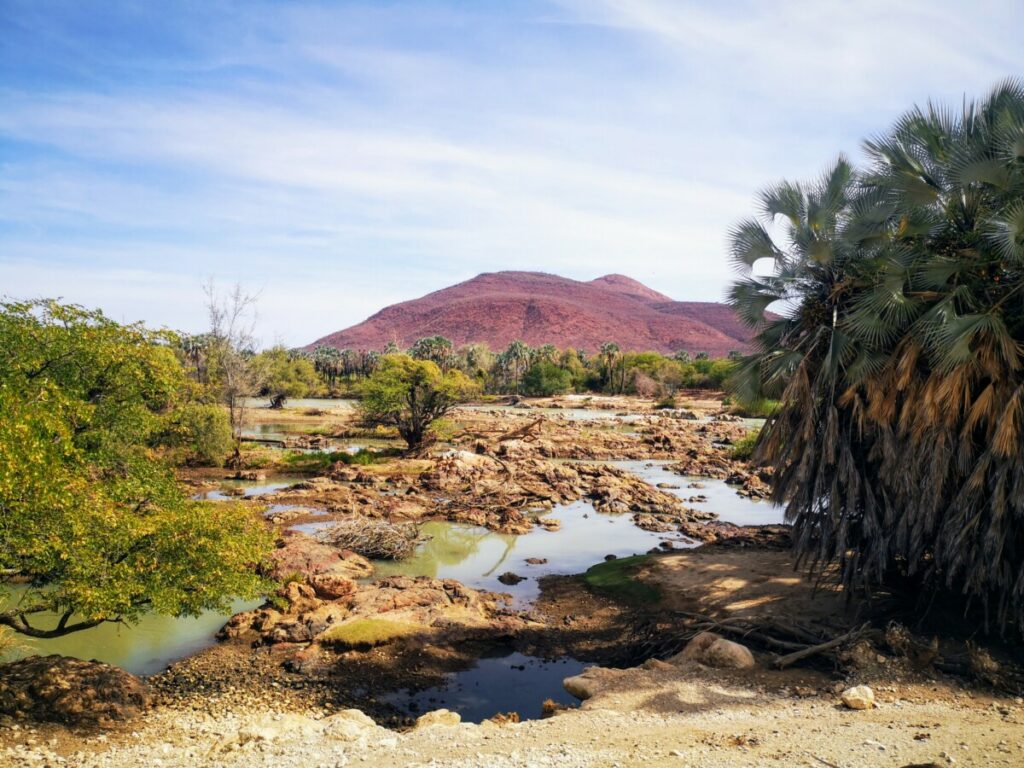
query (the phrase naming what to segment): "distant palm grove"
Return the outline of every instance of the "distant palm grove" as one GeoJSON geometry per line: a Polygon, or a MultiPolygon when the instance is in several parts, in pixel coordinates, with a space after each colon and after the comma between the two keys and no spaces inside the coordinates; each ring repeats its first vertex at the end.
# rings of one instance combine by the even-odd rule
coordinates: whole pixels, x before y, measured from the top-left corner
{"type": "MultiPolygon", "coordinates": [[[[551,344],[533,347],[515,340],[504,350],[495,353],[483,344],[469,344],[456,348],[449,339],[439,335],[420,339],[404,351],[394,342],[380,350],[355,350],[321,346],[312,351],[279,347],[249,354],[251,369],[258,373],[258,394],[279,405],[289,398],[359,394],[359,384],[379,369],[383,356],[401,354],[435,363],[442,371],[459,370],[475,382],[483,393],[546,396],[571,392],[602,392],[610,394],[634,394],[655,398],[667,398],[680,389],[721,389],[740,356],[738,351],[726,359],[711,359],[706,352],[681,350],[671,357],[655,352],[627,352],[611,341],[594,350],[572,349],[559,350],[551,344]]],[[[201,380],[204,366],[204,351],[209,342],[207,334],[182,338],[183,358],[201,380]]]]}
{"type": "Polygon", "coordinates": [[[761,218],[741,222],[732,232],[732,255],[744,275],[731,289],[731,305],[757,332],[755,353],[743,362],[732,385],[742,399],[781,398],[781,407],[760,434],[758,457],[774,468],[774,497],[786,503],[801,558],[819,571],[836,563],[848,587],[900,586],[902,592],[959,595],[989,629],[1024,629],[1024,83],[1007,81],[980,103],[967,103],[958,113],[932,105],[906,113],[889,132],[865,142],[866,164],[858,169],[842,158],[811,184],[780,183],[761,194],[761,218]],[[781,224],[784,240],[778,240],[767,227],[781,224]],[[782,315],[765,316],[768,306],[782,315]]]}

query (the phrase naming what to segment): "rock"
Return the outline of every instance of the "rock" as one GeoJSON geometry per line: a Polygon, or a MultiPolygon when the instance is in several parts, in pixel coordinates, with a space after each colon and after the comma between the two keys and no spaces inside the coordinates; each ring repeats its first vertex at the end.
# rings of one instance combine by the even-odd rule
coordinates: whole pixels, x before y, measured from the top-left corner
{"type": "Polygon", "coordinates": [[[418,729],[437,726],[455,726],[461,724],[461,717],[458,713],[452,712],[446,709],[439,709],[427,713],[417,718],[415,728],[418,729]]]}
{"type": "Polygon", "coordinates": [[[841,700],[846,707],[856,710],[864,710],[873,708],[875,705],[875,697],[873,691],[870,687],[863,685],[848,688],[841,693],[841,700]]]}
{"type": "Polygon", "coordinates": [[[673,660],[674,664],[682,660],[693,661],[713,667],[721,668],[744,669],[756,666],[756,662],[750,650],[744,645],[731,641],[711,632],[701,632],[692,639],[683,650],[673,660]]]}
{"type": "Polygon", "coordinates": [[[335,600],[350,596],[356,591],[357,583],[349,577],[335,573],[323,573],[310,576],[308,580],[318,597],[329,600],[335,600]]]}
{"type": "Polygon", "coordinates": [[[306,739],[314,738],[321,732],[322,726],[319,722],[302,715],[291,713],[280,715],[267,715],[240,726],[237,735],[237,743],[244,744],[255,741],[273,742],[286,738],[300,737],[306,739]]]}
{"type": "Polygon", "coordinates": [[[354,709],[348,709],[337,712],[323,721],[323,733],[326,738],[331,738],[343,741],[353,741],[363,736],[369,731],[374,730],[378,727],[372,719],[360,710],[354,709]]]}
{"type": "Polygon", "coordinates": [[[340,575],[353,579],[365,578],[371,575],[373,571],[372,563],[359,555],[347,550],[341,550],[319,542],[309,536],[294,532],[286,532],[281,545],[271,555],[274,564],[270,576],[278,580],[283,581],[296,574],[308,577],[320,574],[340,575]]]}
{"type": "Polygon", "coordinates": [[[746,669],[756,666],[756,662],[751,652],[746,646],[726,639],[720,638],[710,645],[701,657],[701,662],[711,667],[738,669],[746,669]]]}
{"type": "Polygon", "coordinates": [[[546,558],[531,557],[525,559],[525,562],[530,565],[542,565],[548,563],[548,559],[546,558]]]}
{"type": "Polygon", "coordinates": [[[504,573],[497,577],[499,582],[506,585],[512,586],[528,579],[509,571],[504,573]]]}
{"type": "Polygon", "coordinates": [[[628,675],[631,671],[598,667],[589,667],[580,674],[563,680],[563,686],[568,693],[581,700],[590,699],[624,675],[628,675]]]}
{"type": "Polygon", "coordinates": [[[0,666],[0,713],[72,724],[108,724],[113,721],[130,719],[148,706],[150,700],[148,687],[137,677],[115,666],[55,655],[45,657],[33,656],[0,666]]]}

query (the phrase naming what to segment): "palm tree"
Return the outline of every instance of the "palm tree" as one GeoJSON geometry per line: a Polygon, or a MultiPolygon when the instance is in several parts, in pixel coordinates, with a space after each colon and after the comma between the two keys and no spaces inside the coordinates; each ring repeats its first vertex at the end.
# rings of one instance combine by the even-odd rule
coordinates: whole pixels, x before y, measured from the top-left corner
{"type": "Polygon", "coordinates": [[[529,364],[531,353],[530,347],[518,339],[511,342],[501,357],[501,363],[506,369],[511,371],[514,384],[515,394],[519,395],[522,376],[529,364]]]}
{"type": "Polygon", "coordinates": [[[1012,622],[1024,630],[1024,434],[1024,85],[1007,81],[980,104],[966,104],[959,116],[934,106],[909,111],[887,135],[865,143],[871,166],[856,175],[843,159],[812,185],[782,184],[761,196],[765,219],[783,222],[789,245],[779,246],[759,220],[742,221],[732,232],[732,253],[745,275],[732,286],[731,303],[742,318],[757,329],[756,352],[744,360],[731,386],[745,400],[778,395],[783,405],[761,433],[758,455],[776,468],[773,491],[795,526],[797,554],[814,569],[836,561],[847,586],[871,588],[896,572],[929,588],[950,588],[981,604],[1002,629],[1012,622]],[[764,314],[770,306],[782,316],[764,314]]]}
{"type": "Polygon", "coordinates": [[[605,386],[614,388],[614,381],[613,377],[614,371],[614,365],[619,356],[620,348],[618,344],[614,342],[605,342],[600,349],[599,356],[602,361],[603,375],[605,386]]]}

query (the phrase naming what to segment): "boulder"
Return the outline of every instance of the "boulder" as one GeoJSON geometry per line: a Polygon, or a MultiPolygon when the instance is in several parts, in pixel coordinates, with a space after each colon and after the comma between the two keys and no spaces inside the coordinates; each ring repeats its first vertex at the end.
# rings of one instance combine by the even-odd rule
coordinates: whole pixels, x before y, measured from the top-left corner
{"type": "Polygon", "coordinates": [[[527,580],[526,577],[520,576],[510,571],[502,574],[497,577],[499,582],[505,585],[513,586],[518,584],[523,581],[527,580]]]}
{"type": "Polygon", "coordinates": [[[356,591],[357,583],[352,579],[339,573],[321,573],[310,576],[308,580],[317,597],[328,600],[335,600],[352,595],[356,591]]]}
{"type": "Polygon", "coordinates": [[[702,655],[701,662],[709,666],[720,668],[747,669],[756,666],[756,662],[751,652],[746,646],[726,639],[720,638],[710,645],[702,655]]]}
{"type": "Polygon", "coordinates": [[[115,666],[93,661],[87,661],[55,655],[44,657],[32,656],[0,667],[0,713],[71,724],[105,724],[133,717],[149,705],[149,689],[139,678],[115,666]]]}
{"type": "Polygon", "coordinates": [[[756,662],[751,652],[746,646],[726,639],[714,633],[708,632],[701,632],[692,639],[683,650],[673,660],[676,664],[680,661],[694,661],[708,666],[720,668],[745,669],[756,666],[756,662]]]}
{"type": "Polygon", "coordinates": [[[875,705],[875,697],[873,691],[870,687],[863,685],[848,688],[841,693],[841,700],[846,707],[856,710],[864,710],[873,708],[875,705]]]}
{"type": "Polygon", "coordinates": [[[458,713],[452,712],[446,709],[439,709],[427,713],[417,718],[415,726],[416,729],[439,726],[455,726],[461,724],[461,717],[458,713]]]}

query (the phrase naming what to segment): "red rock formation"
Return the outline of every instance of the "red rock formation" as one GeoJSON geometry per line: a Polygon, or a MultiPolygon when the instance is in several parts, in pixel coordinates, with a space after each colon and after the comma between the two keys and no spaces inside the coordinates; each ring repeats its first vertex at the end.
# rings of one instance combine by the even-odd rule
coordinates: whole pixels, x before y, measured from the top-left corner
{"type": "Polygon", "coordinates": [[[360,324],[329,335],[311,344],[357,349],[381,349],[391,340],[406,349],[418,338],[441,334],[457,345],[480,341],[498,351],[517,338],[531,345],[552,344],[560,348],[573,347],[595,354],[604,342],[615,341],[624,350],[675,352],[683,348],[692,354],[703,350],[714,356],[725,356],[730,350],[746,350],[749,333],[726,305],[712,302],[677,302],[623,275],[607,275],[586,283],[544,273],[524,272],[484,273],[470,280],[416,299],[387,307],[360,324]]]}

